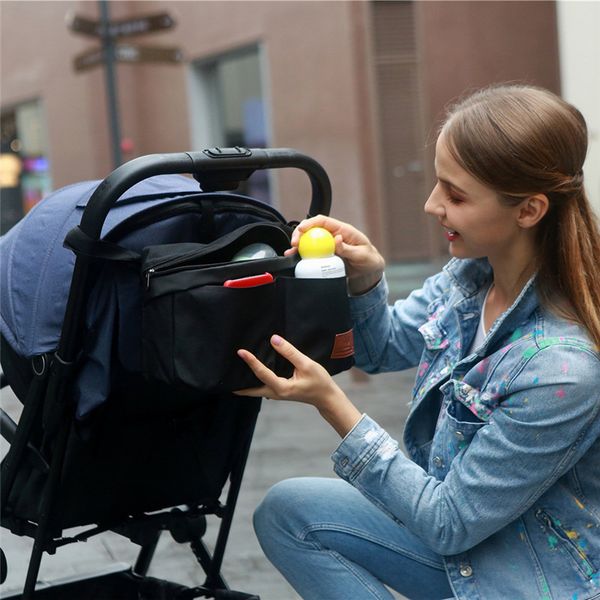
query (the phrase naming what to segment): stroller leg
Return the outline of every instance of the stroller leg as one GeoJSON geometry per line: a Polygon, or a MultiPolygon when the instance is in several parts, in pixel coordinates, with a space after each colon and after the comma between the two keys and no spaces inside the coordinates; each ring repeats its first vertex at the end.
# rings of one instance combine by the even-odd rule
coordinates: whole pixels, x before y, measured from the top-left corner
{"type": "Polygon", "coordinates": [[[149,568],[157,546],[162,531],[157,530],[153,539],[146,544],[142,545],[135,564],[133,568],[133,572],[138,575],[145,576],[147,573],[149,568]]]}
{"type": "Polygon", "coordinates": [[[66,422],[60,430],[53,453],[50,471],[44,490],[42,498],[39,522],[37,528],[23,592],[22,600],[32,600],[44,550],[48,539],[48,535],[54,514],[54,507],[59,485],[67,443],[70,431],[70,422],[66,422]]]}
{"type": "Polygon", "coordinates": [[[228,491],[226,504],[221,524],[215,545],[215,549],[212,558],[210,567],[207,572],[207,578],[204,586],[218,586],[218,582],[223,581],[220,573],[226,545],[230,530],[245,468],[246,463],[249,452],[254,430],[254,425],[253,425],[246,441],[240,455],[239,461],[231,472],[230,481],[230,486],[228,491]]]}
{"type": "Polygon", "coordinates": [[[10,448],[4,462],[1,477],[1,498],[0,503],[3,509],[7,506],[11,491],[18,472],[19,464],[27,448],[29,439],[35,423],[39,416],[45,392],[48,375],[45,354],[41,363],[43,367],[39,373],[34,371],[34,375],[25,399],[19,425],[14,433],[13,438],[10,442],[10,448]]]}

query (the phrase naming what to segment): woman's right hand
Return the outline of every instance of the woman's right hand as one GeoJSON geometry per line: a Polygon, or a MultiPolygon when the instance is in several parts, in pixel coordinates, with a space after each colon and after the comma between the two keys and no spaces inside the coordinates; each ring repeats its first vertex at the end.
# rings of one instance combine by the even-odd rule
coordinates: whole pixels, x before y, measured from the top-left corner
{"type": "Polygon", "coordinates": [[[297,248],[301,234],[313,227],[322,227],[328,230],[334,237],[336,245],[335,253],[343,259],[346,265],[348,287],[351,294],[359,295],[374,287],[381,279],[385,265],[384,259],[370,241],[367,236],[351,225],[324,215],[319,215],[303,220],[292,233],[291,244],[293,249],[297,248]]]}

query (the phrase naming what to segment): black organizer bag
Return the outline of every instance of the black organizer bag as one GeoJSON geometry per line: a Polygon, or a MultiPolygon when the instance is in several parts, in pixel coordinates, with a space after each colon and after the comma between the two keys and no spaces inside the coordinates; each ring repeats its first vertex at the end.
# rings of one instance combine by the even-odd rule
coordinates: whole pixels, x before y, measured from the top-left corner
{"type": "Polygon", "coordinates": [[[124,182],[107,180],[102,193],[108,197],[87,208],[80,225],[69,232],[64,243],[80,256],[115,264],[122,262],[141,271],[141,285],[135,292],[135,306],[141,296],[141,335],[138,329],[137,313],[128,328],[141,338],[141,352],[136,347],[128,361],[138,364],[137,355],[141,353],[141,371],[147,380],[165,383],[182,391],[212,394],[227,393],[262,384],[237,354],[239,348],[248,349],[279,375],[290,378],[294,368],[270,346],[270,337],[277,332],[334,375],[354,365],[352,329],[345,279],[295,279],[292,273],[299,257],[282,255],[290,246],[291,225],[271,208],[245,197],[212,192],[232,189],[259,169],[299,168],[309,176],[312,192],[308,217],[328,213],[331,205],[331,188],[325,171],[315,160],[290,149],[208,149],[201,152],[143,157],[134,161],[137,169],[123,173],[124,182]],[[129,232],[130,225],[125,221],[102,241],[97,221],[102,223],[111,205],[127,186],[154,174],[192,172],[204,191],[187,199],[182,206],[158,208],[134,219],[135,227],[140,226],[139,217],[149,225],[158,217],[166,219],[190,210],[190,204],[198,205],[202,218],[192,241],[181,241],[131,247],[119,245],[121,238],[129,232]],[[233,257],[240,249],[253,242],[263,242],[272,246],[278,255],[272,258],[234,262],[233,257]],[[249,288],[227,288],[224,281],[265,273],[275,276],[273,283],[249,288]]]}
{"type": "Polygon", "coordinates": [[[244,226],[208,244],[182,243],[146,247],[142,257],[142,272],[145,283],[142,316],[142,348],[143,370],[146,376],[182,388],[214,393],[263,385],[235,352],[240,348],[248,349],[280,376],[291,377],[294,367],[274,351],[270,344],[270,335],[278,333],[334,375],[353,366],[352,328],[345,278],[329,279],[296,279],[292,274],[298,255],[283,256],[283,252],[291,245],[285,227],[272,223],[256,223],[244,226]],[[254,242],[268,243],[277,253],[278,257],[232,262],[232,257],[243,247],[254,242]],[[222,284],[227,280],[265,273],[273,274],[274,282],[247,288],[229,288],[222,284]]]}

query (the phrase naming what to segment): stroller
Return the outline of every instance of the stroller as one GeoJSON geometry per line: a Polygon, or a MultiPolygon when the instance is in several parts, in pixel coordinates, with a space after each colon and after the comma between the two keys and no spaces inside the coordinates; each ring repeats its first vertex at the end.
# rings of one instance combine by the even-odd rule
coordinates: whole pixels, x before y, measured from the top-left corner
{"type": "MultiPolygon", "coordinates": [[[[2,239],[2,387],[9,384],[24,407],[17,425],[5,411],[0,411],[2,435],[11,445],[2,463],[1,525],[17,535],[32,537],[34,542],[23,592],[10,598],[139,599],[190,598],[257,599],[255,595],[230,590],[220,571],[261,399],[236,396],[233,391],[252,383],[239,365],[202,391],[190,380],[170,379],[152,359],[164,332],[148,334],[142,316],[151,268],[140,277],[140,257],[146,247],[184,249],[185,263],[176,275],[195,273],[190,254],[248,229],[275,229],[287,244],[295,223],[288,223],[277,210],[255,199],[231,192],[256,170],[289,167],[302,169],[310,178],[312,193],[309,215],[329,213],[332,194],[327,174],[315,160],[289,149],[234,148],[140,157],[118,168],[102,182],[83,182],[57,191],[40,203],[2,239]],[[106,531],[115,531],[141,547],[135,564],[127,569],[48,586],[35,586],[43,554],[71,543],[85,541],[106,531]],[[189,545],[206,576],[204,585],[193,587],[147,576],[161,531],[169,531],[176,542],[189,545]],[[203,540],[208,516],[218,519],[218,533],[212,553],[203,540]],[[140,350],[149,334],[159,337],[149,342],[149,360],[140,350]],[[70,528],[84,529],[71,536],[63,533],[70,528]]],[[[351,353],[337,353],[331,373],[351,367],[351,353]]],[[[190,370],[204,361],[185,345],[182,360],[192,359],[190,370]]],[[[217,270],[230,266],[221,246],[216,259],[217,270]]],[[[259,309],[268,313],[271,296],[265,295],[259,309]]],[[[276,257],[289,269],[290,257],[276,257]]],[[[2,553],[3,581],[8,566],[2,553]]],[[[194,344],[210,348],[211,341],[194,344]]]]}

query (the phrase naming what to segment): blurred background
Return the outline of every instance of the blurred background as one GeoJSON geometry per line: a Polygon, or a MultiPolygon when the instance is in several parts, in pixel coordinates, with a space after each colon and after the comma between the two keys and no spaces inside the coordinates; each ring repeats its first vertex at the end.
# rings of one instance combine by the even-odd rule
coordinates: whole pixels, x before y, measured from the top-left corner
{"type": "MultiPolygon", "coordinates": [[[[333,214],[366,231],[387,258],[392,301],[416,287],[445,260],[447,245],[436,224],[426,220],[422,207],[434,182],[433,154],[436,131],[446,105],[470,90],[496,82],[522,82],[545,86],[575,104],[587,118],[591,145],[584,172],[592,204],[600,212],[600,1],[293,1],[0,1],[0,107],[1,111],[0,204],[1,230],[3,234],[49,192],[78,181],[104,178],[118,164],[144,154],[190,151],[214,146],[293,147],[315,158],[326,168],[333,186],[333,214]]],[[[273,482],[294,475],[332,475],[328,456],[338,443],[335,434],[306,407],[265,401],[259,419],[228,550],[226,575],[235,587],[258,593],[266,600],[296,600],[297,596],[264,558],[251,529],[251,512],[273,482]]],[[[339,375],[338,382],[357,404],[400,440],[414,376],[412,371],[368,378],[353,371],[339,375]]],[[[307,178],[297,171],[257,172],[242,191],[274,204],[290,220],[305,216],[310,192],[307,178]]],[[[41,577],[53,579],[101,565],[134,557],[118,535],[109,535],[44,559],[41,577]]],[[[189,551],[163,537],[159,548],[160,560],[150,574],[192,584],[202,584],[201,572],[189,551]]],[[[4,587],[22,585],[31,546],[30,540],[2,532],[2,545],[9,558],[9,578],[4,587]]],[[[5,402],[17,415],[21,406],[13,395],[3,392],[5,402]]]]}
{"type": "MultiPolygon", "coordinates": [[[[421,209],[433,182],[432,162],[436,128],[446,104],[467,91],[493,82],[518,81],[545,86],[576,104],[588,119],[591,143],[584,176],[594,205],[600,207],[600,2],[571,0],[522,2],[468,1],[64,1],[4,1],[0,2],[1,76],[0,94],[2,143],[0,163],[2,233],[11,226],[48,192],[77,181],[104,178],[117,164],[143,154],[200,150],[210,146],[293,147],[316,158],[327,169],[333,185],[333,214],[366,230],[391,263],[427,262],[443,255],[447,245],[421,209]]],[[[273,203],[290,219],[305,216],[309,184],[300,172],[261,173],[252,178],[245,191],[273,203]]]]}

